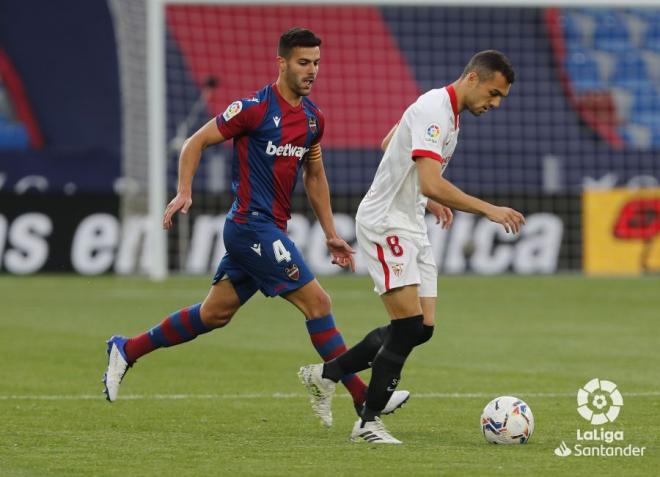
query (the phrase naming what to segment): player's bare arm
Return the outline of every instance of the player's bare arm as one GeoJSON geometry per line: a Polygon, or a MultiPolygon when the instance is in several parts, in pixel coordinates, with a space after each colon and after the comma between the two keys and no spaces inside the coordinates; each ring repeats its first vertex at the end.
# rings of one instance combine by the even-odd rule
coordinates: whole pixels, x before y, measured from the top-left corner
{"type": "Polygon", "coordinates": [[[507,232],[518,233],[525,222],[524,216],[519,212],[511,208],[496,206],[487,202],[465,193],[442,176],[441,164],[432,158],[424,157],[417,157],[416,166],[419,173],[420,187],[422,194],[449,207],[471,213],[484,215],[492,221],[501,224],[507,232]]]}
{"type": "Polygon", "coordinates": [[[345,268],[350,266],[351,270],[355,271],[354,251],[345,241],[338,236],[334,224],[330,199],[329,188],[322,160],[321,148],[318,143],[311,147],[308,158],[303,165],[303,183],[310,203],[326,236],[326,244],[332,255],[333,263],[345,268]]]}
{"type": "Polygon", "coordinates": [[[165,211],[163,221],[163,228],[170,229],[172,225],[172,218],[178,212],[186,214],[192,203],[192,181],[201,159],[201,155],[203,150],[212,145],[220,143],[224,141],[222,134],[218,130],[215,119],[211,119],[189,138],[185,141],[180,154],[179,163],[177,194],[168,204],[165,211]]]}

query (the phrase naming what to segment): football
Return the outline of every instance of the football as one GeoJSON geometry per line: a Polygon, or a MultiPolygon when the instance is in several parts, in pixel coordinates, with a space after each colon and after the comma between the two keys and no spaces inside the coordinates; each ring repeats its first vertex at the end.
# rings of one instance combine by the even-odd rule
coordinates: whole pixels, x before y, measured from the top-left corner
{"type": "Polygon", "coordinates": [[[491,443],[498,444],[523,444],[529,441],[534,431],[534,418],[531,409],[525,402],[518,398],[510,396],[502,396],[494,399],[486,405],[481,416],[481,430],[486,440],[491,443]]]}

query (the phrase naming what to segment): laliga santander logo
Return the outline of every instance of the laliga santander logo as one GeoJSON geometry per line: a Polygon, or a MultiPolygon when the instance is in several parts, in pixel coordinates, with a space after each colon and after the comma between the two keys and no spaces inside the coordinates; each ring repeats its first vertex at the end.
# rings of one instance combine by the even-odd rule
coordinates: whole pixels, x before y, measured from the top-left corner
{"type": "Polygon", "coordinates": [[[243,105],[241,101],[236,101],[232,103],[231,103],[224,112],[223,115],[224,121],[228,121],[242,110],[243,105]]]}
{"type": "MultiPolygon", "coordinates": [[[[555,456],[564,458],[569,456],[582,457],[643,457],[646,447],[642,447],[624,443],[624,430],[608,430],[604,427],[595,428],[586,430],[576,429],[576,443],[569,446],[564,440],[554,451],[555,456]]],[[[577,391],[578,413],[593,425],[600,425],[613,422],[616,420],[623,405],[623,398],[615,383],[606,380],[592,379],[577,391]]]]}
{"type": "Polygon", "coordinates": [[[617,388],[616,384],[610,381],[594,378],[577,391],[577,396],[578,412],[584,419],[589,421],[594,425],[599,425],[614,421],[617,417],[623,404],[623,399],[621,394],[617,388]]]}
{"type": "Polygon", "coordinates": [[[436,124],[429,124],[431,125],[427,126],[426,132],[426,136],[425,138],[426,140],[436,144],[439,142],[440,136],[440,127],[436,124]]]}

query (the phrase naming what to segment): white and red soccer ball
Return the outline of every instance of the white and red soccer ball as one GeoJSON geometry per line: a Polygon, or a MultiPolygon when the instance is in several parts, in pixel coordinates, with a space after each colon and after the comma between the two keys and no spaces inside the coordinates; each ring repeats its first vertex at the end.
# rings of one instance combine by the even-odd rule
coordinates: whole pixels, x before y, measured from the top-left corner
{"type": "Polygon", "coordinates": [[[486,405],[481,416],[481,429],[484,436],[487,441],[495,444],[524,444],[530,439],[534,431],[534,418],[531,409],[525,402],[518,398],[510,396],[502,396],[494,399],[486,405]]]}

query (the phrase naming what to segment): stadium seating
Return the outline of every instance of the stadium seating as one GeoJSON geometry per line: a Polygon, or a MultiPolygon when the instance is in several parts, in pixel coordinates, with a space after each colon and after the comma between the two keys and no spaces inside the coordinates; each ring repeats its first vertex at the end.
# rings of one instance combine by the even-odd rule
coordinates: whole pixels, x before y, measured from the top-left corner
{"type": "Polygon", "coordinates": [[[618,12],[609,10],[588,10],[595,20],[595,27],[593,39],[593,47],[598,50],[614,53],[623,52],[631,48],[631,42],[630,33],[626,26],[624,20],[618,12]]]}
{"type": "Polygon", "coordinates": [[[589,91],[595,91],[604,89],[606,84],[600,75],[598,64],[591,52],[583,48],[574,45],[568,52],[565,62],[565,66],[569,74],[573,81],[572,84],[578,93],[589,91]]]}
{"type": "Polygon", "coordinates": [[[648,89],[652,85],[646,62],[641,56],[639,50],[635,49],[631,49],[623,51],[616,55],[615,66],[610,82],[612,86],[625,88],[633,92],[648,89]]]}
{"type": "Polygon", "coordinates": [[[613,103],[618,106],[616,132],[628,147],[639,150],[657,149],[660,145],[660,68],[658,64],[660,49],[660,15],[657,10],[643,9],[614,10],[610,9],[582,9],[563,9],[560,22],[566,50],[564,65],[565,71],[577,96],[574,103],[583,105],[582,96],[609,91],[613,98],[613,103]]]}
{"type": "MultiPolygon", "coordinates": [[[[116,52],[113,25],[107,2],[91,2],[87,0],[69,0],[65,9],[57,2],[45,2],[38,0],[22,0],[18,2],[3,2],[0,15],[0,49],[11,64],[13,72],[12,97],[15,112],[30,117],[31,121],[25,123],[30,140],[29,146],[21,150],[0,148],[0,172],[4,179],[2,191],[10,191],[25,176],[41,176],[47,179],[50,191],[60,192],[69,184],[75,184],[77,192],[112,193],[114,182],[120,174],[120,107],[116,52]]],[[[14,143],[22,141],[22,131],[4,132],[14,143]]]]}
{"type": "Polygon", "coordinates": [[[648,29],[646,30],[643,42],[643,46],[644,48],[655,52],[660,54],[660,18],[656,18],[653,22],[649,22],[650,24],[648,29]]]}
{"type": "Polygon", "coordinates": [[[569,49],[575,47],[581,47],[585,33],[585,28],[577,19],[575,15],[567,14],[563,14],[561,17],[561,24],[564,36],[566,40],[566,45],[569,49]]]}
{"type": "MultiPolygon", "coordinates": [[[[333,193],[350,196],[362,194],[380,160],[379,141],[406,105],[421,92],[453,82],[472,53],[492,47],[508,53],[516,69],[516,83],[501,109],[480,119],[477,127],[468,113],[463,115],[457,159],[447,173],[458,185],[472,191],[537,191],[543,187],[544,157],[558,157],[566,166],[562,183],[566,190],[580,189],[585,180],[616,172],[620,184],[637,175],[660,170],[656,152],[660,136],[656,96],[660,82],[660,9],[529,8],[410,6],[401,1],[399,5],[321,8],[310,4],[299,21],[317,30],[324,40],[323,66],[312,96],[328,116],[328,129],[324,141],[324,155],[333,193]],[[557,50],[547,25],[549,12],[556,12],[562,49],[557,50]],[[359,63],[351,53],[355,44],[365,45],[370,54],[359,63]],[[568,90],[582,98],[578,101],[566,94],[568,90]]],[[[19,71],[26,95],[45,141],[43,149],[24,150],[22,158],[5,148],[25,144],[25,137],[2,121],[0,171],[6,172],[5,190],[26,175],[46,175],[53,191],[75,181],[79,191],[113,193],[115,180],[127,171],[122,163],[125,136],[122,132],[122,83],[130,83],[119,69],[116,34],[107,2],[72,1],[76,8],[63,9],[55,2],[23,1],[7,2],[0,19],[0,43],[19,71]],[[57,68],[38,58],[57,58],[57,68]]],[[[201,95],[200,86],[212,71],[220,85],[208,94],[210,99],[191,123],[191,129],[221,111],[228,103],[274,77],[271,46],[280,31],[291,24],[291,7],[212,5],[208,16],[195,15],[200,6],[173,5],[167,20],[167,138],[173,138],[201,95]],[[208,43],[190,47],[186,35],[208,43]],[[253,25],[249,41],[243,41],[246,24],[253,25]],[[222,49],[216,43],[225,38],[222,49]]],[[[215,180],[206,160],[194,185],[202,192],[215,180]]],[[[169,186],[174,188],[177,158],[174,150],[168,155],[169,186]]],[[[144,74],[143,58],[131,49],[137,70],[144,74]]],[[[144,153],[133,164],[148,167],[144,153]]]]}

